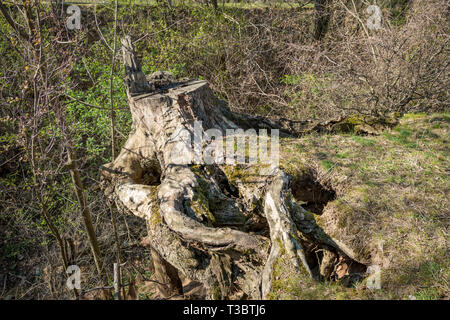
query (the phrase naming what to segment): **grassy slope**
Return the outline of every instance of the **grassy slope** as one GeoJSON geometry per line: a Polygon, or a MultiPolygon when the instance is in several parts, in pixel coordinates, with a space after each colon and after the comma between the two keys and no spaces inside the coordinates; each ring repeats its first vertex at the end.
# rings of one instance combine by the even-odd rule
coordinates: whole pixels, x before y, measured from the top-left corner
{"type": "Polygon", "coordinates": [[[413,296],[418,299],[431,299],[448,298],[448,283],[450,259],[448,254],[449,198],[450,185],[449,172],[449,137],[450,115],[446,113],[433,115],[411,114],[404,116],[399,125],[391,131],[378,136],[330,135],[312,135],[297,139],[282,140],[282,157],[282,165],[294,174],[306,166],[314,169],[320,182],[333,188],[338,198],[328,203],[321,216],[316,216],[319,224],[330,234],[350,247],[361,262],[381,266],[381,290],[370,291],[363,283],[356,286],[356,290],[334,285],[316,284],[306,279],[287,279],[285,292],[272,298],[357,299],[407,299],[413,296]],[[298,280],[306,284],[297,287],[298,280]]]}

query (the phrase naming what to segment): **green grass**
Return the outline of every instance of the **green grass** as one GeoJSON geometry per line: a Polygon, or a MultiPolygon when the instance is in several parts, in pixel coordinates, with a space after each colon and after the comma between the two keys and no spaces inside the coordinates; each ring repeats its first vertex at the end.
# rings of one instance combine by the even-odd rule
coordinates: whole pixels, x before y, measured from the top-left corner
{"type": "Polygon", "coordinates": [[[362,282],[357,290],[332,289],[323,284],[313,284],[308,294],[289,289],[296,298],[312,298],[325,292],[329,299],[408,299],[411,295],[418,299],[440,299],[448,296],[448,280],[450,272],[450,261],[448,253],[449,240],[447,235],[450,198],[449,154],[450,128],[448,113],[430,115],[422,114],[409,114],[404,116],[396,127],[377,136],[363,136],[344,134],[305,136],[299,139],[281,139],[282,147],[281,166],[292,174],[307,167],[315,171],[320,182],[334,188],[338,200],[330,201],[320,217],[320,224],[327,233],[345,244],[354,251],[357,260],[366,264],[380,265],[382,269],[382,290],[369,291],[362,282]]]}
{"type": "Polygon", "coordinates": [[[353,136],[352,139],[356,142],[364,146],[373,146],[376,142],[375,140],[366,138],[359,136],[353,136]]]}
{"type": "Polygon", "coordinates": [[[330,170],[332,169],[335,164],[332,161],[328,160],[322,160],[321,163],[324,168],[329,171],[330,170]]]}

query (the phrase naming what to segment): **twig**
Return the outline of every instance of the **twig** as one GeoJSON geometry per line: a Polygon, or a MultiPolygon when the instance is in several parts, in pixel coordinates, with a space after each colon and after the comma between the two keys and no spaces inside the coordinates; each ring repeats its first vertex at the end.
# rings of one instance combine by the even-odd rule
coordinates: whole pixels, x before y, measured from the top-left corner
{"type": "Polygon", "coordinates": [[[98,1],[94,0],[94,17],[97,29],[103,41],[107,48],[109,48],[112,52],[113,50],[109,45],[106,40],[101,30],[100,29],[97,18],[96,11],[97,6],[97,2],[98,1]]]}
{"type": "Polygon", "coordinates": [[[115,61],[116,50],[117,32],[117,20],[118,2],[119,1],[115,0],[114,23],[113,51],[111,58],[110,84],[110,113],[111,135],[111,145],[112,159],[115,160],[115,113],[114,109],[113,86],[113,81],[115,61]]]}
{"type": "MultiPolygon", "coordinates": [[[[97,106],[94,105],[83,101],[67,94],[62,94],[65,96],[77,102],[89,107],[104,110],[110,110],[110,108],[101,107],[97,106]]],[[[120,109],[127,110],[128,110],[128,108],[122,108],[120,109]]]]}
{"type": "Polygon", "coordinates": [[[114,263],[114,299],[117,300],[121,300],[120,290],[121,286],[120,281],[121,283],[121,278],[120,273],[121,275],[120,268],[120,263],[114,263]]]}

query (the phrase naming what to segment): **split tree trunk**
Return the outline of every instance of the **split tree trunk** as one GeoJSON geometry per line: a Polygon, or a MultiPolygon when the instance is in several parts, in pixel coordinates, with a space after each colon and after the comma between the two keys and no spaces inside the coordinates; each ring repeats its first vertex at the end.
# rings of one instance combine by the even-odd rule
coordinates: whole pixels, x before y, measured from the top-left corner
{"type": "MultiPolygon", "coordinates": [[[[115,160],[104,166],[102,172],[103,190],[123,211],[134,214],[146,220],[149,240],[158,281],[163,283],[162,293],[166,296],[180,294],[182,290],[178,273],[204,284],[209,298],[231,298],[248,297],[258,299],[267,297],[271,290],[276,264],[311,277],[315,276],[308,263],[304,248],[314,246],[332,254],[345,255],[344,251],[316,225],[315,220],[293,199],[290,188],[290,177],[275,165],[192,164],[188,161],[180,165],[180,155],[188,159],[192,148],[191,139],[197,129],[203,136],[207,130],[213,128],[226,135],[226,129],[281,129],[281,135],[294,131],[292,123],[269,120],[231,112],[225,103],[216,98],[205,81],[191,81],[180,83],[148,82],[133,51],[130,38],[126,37],[122,40],[128,100],[133,120],[133,127],[128,140],[115,160]],[[202,121],[200,130],[194,125],[194,121],[202,121]]],[[[213,142],[203,141],[202,150],[212,146],[213,142]]]]}

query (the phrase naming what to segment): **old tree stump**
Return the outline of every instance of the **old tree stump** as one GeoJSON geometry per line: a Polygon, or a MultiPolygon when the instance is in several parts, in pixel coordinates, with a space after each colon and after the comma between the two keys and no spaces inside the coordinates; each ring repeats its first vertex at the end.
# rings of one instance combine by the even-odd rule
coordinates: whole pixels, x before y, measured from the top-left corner
{"type": "Polygon", "coordinates": [[[204,285],[208,298],[267,298],[271,290],[275,268],[282,268],[311,277],[318,278],[332,266],[334,260],[326,257],[349,256],[334,240],[324,233],[311,216],[295,201],[290,188],[290,176],[274,164],[262,164],[258,161],[248,164],[233,165],[231,157],[216,151],[216,141],[211,135],[227,137],[227,129],[280,129],[280,135],[289,134],[293,129],[284,123],[231,112],[226,103],[216,98],[206,81],[187,81],[179,84],[160,72],[149,81],[143,73],[129,37],[125,37],[122,42],[128,100],[133,122],[132,130],[127,141],[116,159],[102,168],[102,187],[106,195],[122,210],[145,219],[157,279],[161,293],[166,296],[183,293],[179,273],[204,285]],[[317,271],[312,270],[308,262],[306,248],[320,248],[324,253],[317,271]],[[214,161],[195,162],[195,150],[208,150],[214,161]],[[199,143],[193,143],[195,134],[205,138],[199,143]]]}

